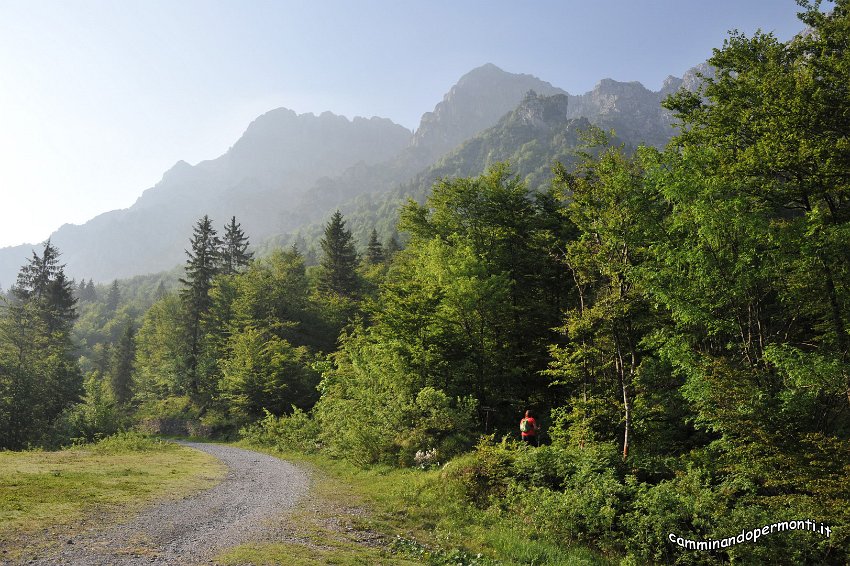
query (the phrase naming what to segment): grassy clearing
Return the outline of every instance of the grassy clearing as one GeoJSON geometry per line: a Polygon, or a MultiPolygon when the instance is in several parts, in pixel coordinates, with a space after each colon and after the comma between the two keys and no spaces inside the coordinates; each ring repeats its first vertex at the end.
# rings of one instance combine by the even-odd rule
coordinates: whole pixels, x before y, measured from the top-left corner
{"type": "Polygon", "coordinates": [[[476,509],[463,501],[441,477],[439,470],[427,471],[410,469],[380,468],[361,470],[347,463],[319,456],[266,451],[282,458],[306,465],[312,471],[313,487],[310,498],[287,520],[286,543],[252,544],[234,548],[216,558],[226,564],[356,564],[509,565],[603,565],[619,563],[618,559],[609,559],[583,547],[568,547],[530,538],[523,533],[522,518],[508,520],[494,512],[476,509]]]}
{"type": "Polygon", "coordinates": [[[118,513],[123,517],[136,512],[154,500],[182,497],[194,491],[212,486],[222,478],[225,468],[212,456],[169,443],[150,439],[134,433],[109,438],[97,444],[54,452],[34,451],[0,453],[0,544],[4,558],[22,550],[22,540],[29,546],[46,544],[48,538],[55,539],[57,531],[67,536],[93,522],[118,513]]]}

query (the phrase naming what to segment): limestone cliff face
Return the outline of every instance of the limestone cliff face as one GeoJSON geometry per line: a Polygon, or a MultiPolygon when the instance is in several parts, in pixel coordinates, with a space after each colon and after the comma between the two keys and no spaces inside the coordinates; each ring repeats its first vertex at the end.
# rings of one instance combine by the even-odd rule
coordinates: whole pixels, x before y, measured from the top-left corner
{"type": "Polygon", "coordinates": [[[663,146],[673,134],[670,118],[660,104],[664,96],[661,92],[650,91],[638,82],[620,82],[609,79],[603,79],[588,93],[570,98],[569,117],[584,117],[604,129],[614,129],[619,137],[631,140],[640,140],[650,145],[663,146]]]}
{"type": "Polygon", "coordinates": [[[558,94],[550,96],[540,96],[534,91],[529,91],[512,115],[514,121],[543,130],[548,130],[555,126],[562,124],[569,114],[569,97],[565,94],[558,94]]]}
{"type": "Polygon", "coordinates": [[[471,71],[462,77],[449,91],[432,112],[425,113],[410,145],[421,154],[423,163],[431,161],[484,130],[495,125],[502,116],[516,108],[528,91],[532,90],[541,95],[566,94],[566,92],[530,75],[507,73],[491,63],[471,71]]]}

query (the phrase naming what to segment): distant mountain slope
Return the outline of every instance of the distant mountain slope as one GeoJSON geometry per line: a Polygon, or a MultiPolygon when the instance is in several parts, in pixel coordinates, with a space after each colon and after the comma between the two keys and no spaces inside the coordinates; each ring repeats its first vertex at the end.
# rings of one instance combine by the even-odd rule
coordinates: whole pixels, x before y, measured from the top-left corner
{"type": "MultiPolygon", "coordinates": [[[[394,231],[400,206],[411,198],[423,203],[437,179],[479,175],[491,165],[498,162],[508,162],[514,172],[534,190],[545,189],[552,177],[552,166],[557,161],[569,167],[577,161],[577,151],[585,147],[580,135],[592,125],[587,118],[570,118],[568,95],[541,96],[530,90],[515,109],[503,116],[496,125],[471,138],[416,175],[406,183],[385,191],[362,194],[340,205],[355,239],[364,245],[374,226],[386,241],[394,231]]],[[[316,253],[317,243],[322,234],[323,222],[316,222],[290,235],[274,238],[265,245],[269,248],[295,243],[310,255],[316,253]]]]}
{"type": "MultiPolygon", "coordinates": [[[[297,227],[300,223],[287,215],[287,211],[302,193],[311,187],[320,176],[337,174],[358,163],[376,163],[384,161],[409,145],[413,133],[387,119],[376,118],[352,120],[326,112],[319,116],[301,114],[282,108],[264,114],[251,123],[241,138],[221,157],[192,166],[181,161],[165,173],[157,185],[145,191],[132,207],[100,215],[82,225],[64,225],[50,237],[63,254],[69,276],[104,281],[168,269],[182,262],[194,222],[206,213],[221,227],[234,214],[254,241],[297,227]]],[[[32,246],[0,249],[0,283],[7,287],[13,283],[18,269],[26,259],[32,246]]]]}
{"type": "MultiPolygon", "coordinates": [[[[693,88],[697,81],[693,72],[682,79],[670,77],[661,91],[653,93],[639,84],[604,79],[589,93],[573,96],[531,75],[508,73],[489,63],[465,74],[430,112],[425,113],[415,134],[383,118],[349,120],[328,112],[316,116],[279,108],[257,118],[225,155],[193,166],[179,161],[154,188],[146,190],[131,208],[105,213],[80,226],[65,225],[50,237],[62,252],[69,276],[103,281],[169,269],[181,263],[196,219],[208,213],[220,227],[234,214],[255,245],[273,236],[320,224],[338,206],[352,211],[355,202],[369,202],[372,209],[391,207],[402,194],[422,194],[439,175],[475,175],[495,160],[509,160],[533,186],[544,181],[554,159],[564,159],[573,146],[568,120],[582,118],[606,128],[614,128],[622,140],[663,145],[673,133],[669,114],[659,106],[662,98],[680,86],[693,88]],[[567,121],[555,126],[550,119],[555,115],[567,121]],[[382,194],[391,199],[386,203],[374,203],[382,194]],[[535,103],[552,116],[536,113],[535,103]],[[537,93],[532,99],[524,98],[529,91],[537,93]]],[[[0,249],[0,285],[9,288],[33,246],[0,249]]]]}

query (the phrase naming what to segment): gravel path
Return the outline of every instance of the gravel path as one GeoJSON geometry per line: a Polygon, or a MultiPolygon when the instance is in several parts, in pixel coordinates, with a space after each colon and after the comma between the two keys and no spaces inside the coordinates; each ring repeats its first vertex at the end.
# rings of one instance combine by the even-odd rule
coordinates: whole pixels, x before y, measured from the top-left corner
{"type": "Polygon", "coordinates": [[[308,491],[309,481],[307,474],[293,465],[273,457],[242,449],[220,445],[183,442],[187,446],[208,453],[220,459],[229,468],[226,478],[212,489],[179,501],[164,502],[146,510],[128,522],[70,540],[58,554],[28,562],[30,564],[87,566],[212,564],[211,558],[226,548],[263,537],[267,522],[291,509],[308,491]]]}

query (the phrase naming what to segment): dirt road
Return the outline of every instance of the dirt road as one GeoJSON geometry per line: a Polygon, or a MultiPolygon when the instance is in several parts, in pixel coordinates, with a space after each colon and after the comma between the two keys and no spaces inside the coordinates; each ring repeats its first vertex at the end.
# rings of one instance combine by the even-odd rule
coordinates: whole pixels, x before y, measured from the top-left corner
{"type": "Polygon", "coordinates": [[[270,456],[228,446],[187,442],[182,444],[218,457],[228,468],[227,478],[213,488],[182,500],[163,502],[124,522],[68,540],[60,549],[24,562],[28,564],[90,566],[211,564],[213,556],[225,549],[263,536],[271,520],[287,512],[309,491],[309,480],[305,472],[293,465],[270,456]]]}

